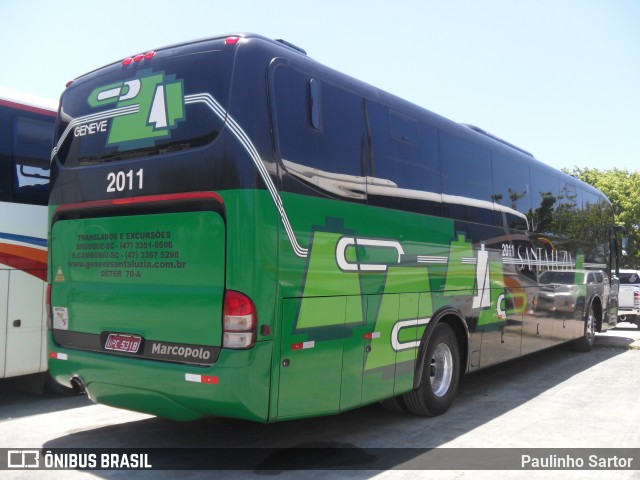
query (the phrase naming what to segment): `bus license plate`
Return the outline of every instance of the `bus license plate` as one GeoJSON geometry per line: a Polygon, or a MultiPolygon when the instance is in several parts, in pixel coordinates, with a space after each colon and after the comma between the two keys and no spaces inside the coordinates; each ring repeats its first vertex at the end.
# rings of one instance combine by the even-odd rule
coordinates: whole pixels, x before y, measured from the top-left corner
{"type": "Polygon", "coordinates": [[[115,351],[130,353],[137,353],[141,344],[142,338],[138,336],[110,333],[105,343],[105,349],[115,351]]]}

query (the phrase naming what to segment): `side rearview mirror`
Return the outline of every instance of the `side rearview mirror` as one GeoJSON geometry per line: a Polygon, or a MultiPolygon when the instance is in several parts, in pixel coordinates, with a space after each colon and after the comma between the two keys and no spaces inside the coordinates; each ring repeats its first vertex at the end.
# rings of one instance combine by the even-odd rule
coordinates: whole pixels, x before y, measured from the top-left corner
{"type": "Polygon", "coordinates": [[[621,239],[622,249],[622,255],[625,256],[627,255],[627,250],[629,246],[629,239],[626,237],[625,237],[621,239]]]}

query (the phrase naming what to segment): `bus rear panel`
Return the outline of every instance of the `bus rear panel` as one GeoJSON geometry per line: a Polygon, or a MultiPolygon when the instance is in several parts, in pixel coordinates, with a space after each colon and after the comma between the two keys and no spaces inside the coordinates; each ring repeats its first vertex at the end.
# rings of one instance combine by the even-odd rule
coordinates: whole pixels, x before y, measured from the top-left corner
{"type": "MultiPolygon", "coordinates": [[[[97,402],[179,419],[194,419],[206,413],[267,421],[272,347],[269,328],[258,331],[258,319],[268,326],[273,312],[254,300],[274,292],[252,294],[253,254],[236,255],[240,248],[262,256],[264,247],[253,246],[260,210],[247,187],[255,184],[254,170],[237,142],[231,142],[225,121],[236,48],[223,38],[146,53],[109,66],[76,80],[63,94],[53,156],[55,186],[51,200],[50,300],[51,316],[50,363],[52,374],[62,384],[81,386],[97,402]],[[230,223],[244,222],[243,231],[227,231],[230,223]]],[[[262,246],[273,245],[274,228],[260,228],[262,246]]]]}

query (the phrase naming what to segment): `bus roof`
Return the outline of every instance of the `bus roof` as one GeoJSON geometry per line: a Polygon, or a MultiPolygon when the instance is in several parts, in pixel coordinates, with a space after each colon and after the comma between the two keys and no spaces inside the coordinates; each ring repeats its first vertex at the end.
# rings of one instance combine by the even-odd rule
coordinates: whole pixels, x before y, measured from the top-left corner
{"type": "Polygon", "coordinates": [[[58,102],[53,100],[13,90],[0,86],[0,105],[10,104],[10,105],[20,109],[34,111],[38,113],[56,113],[58,108],[58,102]]]}
{"type": "MultiPolygon", "coordinates": [[[[526,164],[540,170],[545,171],[570,184],[580,184],[589,192],[604,198],[610,203],[600,191],[576,178],[537,159],[532,153],[478,127],[453,120],[438,114],[420,105],[415,104],[394,94],[390,93],[363,81],[336,70],[310,57],[304,49],[285,40],[269,38],[258,34],[246,32],[237,32],[196,39],[168,45],[151,50],[155,52],[176,48],[188,48],[195,45],[222,39],[234,40],[230,45],[234,45],[238,39],[251,40],[261,40],[275,49],[274,54],[280,49],[297,56],[298,62],[317,72],[322,73],[333,79],[347,83],[351,89],[365,93],[373,98],[387,102],[390,106],[406,113],[428,119],[438,127],[456,134],[473,138],[475,143],[480,144],[497,151],[508,151],[512,157],[516,157],[526,164]]],[[[121,63],[123,59],[120,59],[86,73],[76,78],[74,82],[85,78],[105,68],[121,63]]]]}

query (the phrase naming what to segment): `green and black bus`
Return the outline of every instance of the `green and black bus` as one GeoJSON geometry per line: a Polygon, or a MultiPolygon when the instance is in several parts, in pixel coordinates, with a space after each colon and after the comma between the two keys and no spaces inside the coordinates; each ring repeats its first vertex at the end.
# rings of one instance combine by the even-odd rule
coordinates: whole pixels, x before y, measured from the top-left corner
{"type": "Polygon", "coordinates": [[[269,422],[336,413],[377,402],[389,408],[427,416],[441,414],[451,407],[461,375],[567,341],[589,351],[596,333],[617,324],[617,244],[611,204],[598,190],[536,160],[532,155],[478,128],[456,123],[315,62],[294,44],[243,33],[196,41],[142,53],[93,71],[71,82],[62,95],[51,160],[49,279],[49,368],[59,383],[85,390],[95,402],[184,421],[210,415],[269,422]],[[537,279],[548,270],[576,276],[561,289],[537,279]],[[597,271],[598,284],[583,283],[584,271],[597,271]]]}

